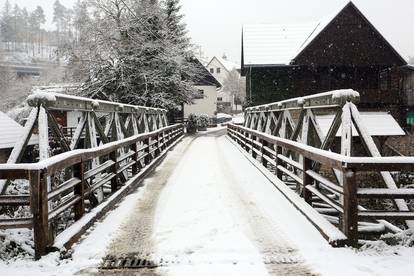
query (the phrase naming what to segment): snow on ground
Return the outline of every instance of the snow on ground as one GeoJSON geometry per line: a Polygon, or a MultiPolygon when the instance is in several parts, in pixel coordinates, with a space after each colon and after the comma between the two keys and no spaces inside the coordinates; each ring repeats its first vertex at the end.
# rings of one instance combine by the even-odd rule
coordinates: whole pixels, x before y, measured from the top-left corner
{"type": "MultiPolygon", "coordinates": [[[[332,248],[310,223],[298,212],[292,209],[291,204],[279,193],[272,191],[272,187],[261,175],[251,176],[255,184],[250,194],[252,201],[263,206],[264,210],[269,216],[268,218],[279,225],[282,231],[286,233],[288,238],[295,244],[310,267],[315,271],[323,275],[412,275],[414,270],[414,263],[411,261],[414,256],[414,248],[401,246],[388,246],[381,242],[377,242],[360,250],[349,248],[332,248]]],[[[228,148],[224,153],[233,159],[230,163],[235,168],[239,168],[239,172],[248,172],[248,168],[251,163],[238,159],[233,147],[225,147],[228,148]]],[[[250,161],[258,162],[250,158],[249,158],[250,161]]]]}
{"type": "Polygon", "coordinates": [[[245,119],[244,117],[244,113],[241,113],[234,115],[232,121],[235,124],[244,124],[245,119]]]}
{"type": "MultiPolygon", "coordinates": [[[[317,231],[274,187],[227,138],[217,135],[217,131],[224,132],[221,128],[200,135],[190,145],[177,165],[160,196],[159,203],[155,211],[155,223],[152,237],[154,242],[154,253],[161,258],[179,260],[181,264],[159,268],[168,275],[281,275],[277,265],[269,265],[274,258],[285,256],[300,263],[304,259],[303,267],[288,267],[291,271],[302,272],[307,269],[322,275],[411,275],[414,270],[414,249],[406,247],[389,247],[378,241],[374,246],[359,251],[347,248],[331,248],[317,231]]],[[[142,201],[143,187],[139,191],[127,197],[120,206],[94,227],[81,243],[75,246],[72,259],[60,260],[59,253],[53,253],[36,262],[26,259],[21,259],[8,263],[0,262],[1,275],[71,275],[85,269],[98,266],[109,244],[119,234],[121,226],[131,214],[137,203],[142,201]]],[[[163,170],[162,164],[157,170],[163,170]]],[[[295,272],[290,275],[299,275],[295,272]]]]}
{"type": "Polygon", "coordinates": [[[73,247],[73,254],[71,259],[64,260],[60,260],[60,252],[55,252],[43,257],[40,261],[36,262],[31,259],[19,259],[8,263],[4,262],[0,262],[0,275],[17,275],[22,276],[29,275],[33,276],[40,275],[57,275],[62,276],[69,275],[73,275],[81,270],[92,267],[97,267],[105,255],[107,246],[119,229],[125,219],[136,203],[142,196],[144,188],[140,188],[138,191],[126,197],[119,207],[110,213],[103,221],[98,223],[92,228],[88,232],[87,236],[78,244],[73,247]]]}

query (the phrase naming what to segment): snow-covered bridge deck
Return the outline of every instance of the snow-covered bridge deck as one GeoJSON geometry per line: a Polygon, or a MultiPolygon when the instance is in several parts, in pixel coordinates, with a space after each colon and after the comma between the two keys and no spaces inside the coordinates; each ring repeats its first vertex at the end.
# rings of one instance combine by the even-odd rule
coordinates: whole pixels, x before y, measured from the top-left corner
{"type": "MultiPolygon", "coordinates": [[[[185,274],[238,274],[308,274],[314,271],[336,271],[344,265],[332,257],[339,252],[342,260],[356,258],[348,251],[334,251],[322,237],[334,246],[351,245],[375,246],[368,238],[378,238],[380,234],[394,232],[393,239],[407,241],[412,233],[403,231],[405,225],[412,228],[414,214],[405,200],[414,198],[412,189],[398,187],[389,171],[414,171],[414,157],[382,157],[371,135],[367,130],[353,101],[357,101],[358,93],[354,91],[335,91],[247,109],[245,126],[228,124],[226,139],[222,129],[186,138],[183,143],[177,144],[184,135],[183,124],[167,126],[165,110],[143,108],[62,95],[38,93],[34,97],[32,115],[26,126],[27,135],[14,149],[20,157],[37,121],[41,131],[40,162],[29,164],[7,164],[0,164],[0,180],[27,179],[29,193],[0,195],[0,206],[26,209],[25,217],[13,216],[0,219],[0,229],[33,228],[33,238],[29,237],[25,242],[34,241],[35,257],[40,258],[54,249],[70,248],[93,223],[104,215],[129,191],[137,187],[169,152],[169,157],[141,190],[124,202],[129,209],[121,214],[116,210],[116,219],[110,214],[100,230],[100,240],[96,239],[94,232],[75,247],[75,253],[90,259],[82,264],[73,261],[72,273],[91,266],[100,273],[114,274],[119,267],[149,266],[158,268],[150,273],[185,274]],[[84,119],[69,145],[49,110],[57,109],[70,110],[81,106],[84,119]],[[48,120],[65,153],[48,158],[48,120]],[[356,175],[368,171],[376,173],[383,179],[384,187],[370,187],[369,181],[359,184],[356,175]],[[327,133],[322,134],[315,115],[334,111],[334,118],[327,133]],[[369,157],[353,157],[353,134],[356,130],[369,157]],[[367,206],[367,200],[394,200],[395,209],[375,205],[367,206]],[[85,128],[90,149],[75,149],[85,128]],[[340,154],[332,147],[341,126],[340,154]],[[60,221],[64,223],[57,236],[50,235],[60,221]],[[333,268],[320,263],[326,258],[335,263],[333,268]],[[109,113],[99,119],[96,111],[109,113]],[[319,253],[320,248],[329,252],[329,256],[319,253]],[[112,141],[108,138],[120,137],[119,141],[112,141]],[[49,185],[53,175],[55,184],[49,185]],[[105,130],[100,119],[105,119],[105,130]],[[176,145],[175,151],[168,151],[176,145]]],[[[50,254],[39,263],[50,261],[56,254],[50,254]]],[[[63,260],[53,260],[61,266],[63,260]]],[[[363,271],[373,272],[364,266],[363,271]]],[[[354,266],[355,273],[361,268],[354,266]]]]}
{"type": "Polygon", "coordinates": [[[49,254],[38,261],[20,260],[7,264],[0,262],[0,270],[8,275],[74,275],[262,275],[408,275],[414,268],[412,261],[413,249],[401,247],[389,248],[381,246],[359,252],[346,248],[332,248],[315,228],[275,187],[269,179],[252,165],[253,160],[246,157],[225,135],[225,129],[216,129],[207,133],[183,139],[138,190],[129,196],[77,244],[73,248],[73,254],[69,260],[61,260],[58,252],[49,254]],[[103,270],[99,268],[107,256],[118,257],[136,257],[152,261],[162,266],[149,270],[103,270]]]}

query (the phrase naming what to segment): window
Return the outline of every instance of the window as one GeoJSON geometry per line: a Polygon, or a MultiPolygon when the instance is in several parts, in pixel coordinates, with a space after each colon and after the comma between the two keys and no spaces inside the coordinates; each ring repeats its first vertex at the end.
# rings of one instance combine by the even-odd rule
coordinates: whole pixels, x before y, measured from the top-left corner
{"type": "Polygon", "coordinates": [[[222,102],[223,100],[223,98],[222,97],[218,97],[217,100],[218,102],[222,102]]]}
{"type": "Polygon", "coordinates": [[[216,71],[217,74],[220,74],[221,72],[221,68],[217,68],[216,71]]]}
{"type": "Polygon", "coordinates": [[[198,93],[195,95],[195,99],[203,99],[204,97],[204,90],[200,89],[196,92],[198,93]]]}
{"type": "Polygon", "coordinates": [[[210,73],[214,73],[214,68],[210,68],[210,73]]]}

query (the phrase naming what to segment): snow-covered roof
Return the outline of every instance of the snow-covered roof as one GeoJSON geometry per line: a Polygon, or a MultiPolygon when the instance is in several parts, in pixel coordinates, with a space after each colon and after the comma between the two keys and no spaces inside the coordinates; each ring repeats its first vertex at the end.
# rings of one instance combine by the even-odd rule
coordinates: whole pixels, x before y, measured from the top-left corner
{"type": "Polygon", "coordinates": [[[300,48],[315,28],[315,24],[287,25],[263,24],[256,24],[252,25],[243,25],[243,43],[244,65],[288,65],[295,56],[300,48]]]}
{"type": "Polygon", "coordinates": [[[226,70],[230,72],[231,71],[234,69],[240,69],[240,64],[238,64],[236,63],[223,58],[217,57],[216,57],[219,62],[226,68],[226,70]]]}
{"type": "MultiPolygon", "coordinates": [[[[362,121],[365,126],[368,130],[368,133],[372,136],[403,136],[406,134],[397,122],[393,117],[393,116],[385,112],[361,112],[362,121]]],[[[324,135],[326,136],[334,119],[334,115],[320,115],[315,117],[324,135]]],[[[357,131],[354,126],[352,132],[353,136],[358,136],[357,131]]],[[[341,126],[336,134],[337,138],[341,136],[341,126]]]]}
{"type": "Polygon", "coordinates": [[[243,26],[243,46],[244,66],[283,66],[290,65],[293,60],[334,20],[348,5],[353,4],[351,1],[344,1],[335,12],[323,18],[318,22],[312,22],[305,24],[284,25],[270,24],[251,24],[243,26]]]}
{"type": "MultiPolygon", "coordinates": [[[[2,112],[0,112],[0,149],[8,149],[13,148],[18,140],[21,139],[23,134],[24,128],[19,124],[2,112]]],[[[32,135],[31,139],[29,141],[28,145],[33,145],[38,143],[38,136],[36,135],[32,135]]]]}

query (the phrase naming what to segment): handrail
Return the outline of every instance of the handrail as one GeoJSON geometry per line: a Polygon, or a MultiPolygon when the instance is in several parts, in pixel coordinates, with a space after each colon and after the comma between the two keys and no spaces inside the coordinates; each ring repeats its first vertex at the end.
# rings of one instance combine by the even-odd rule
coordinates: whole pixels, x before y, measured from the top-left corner
{"type": "Polygon", "coordinates": [[[247,108],[246,111],[247,113],[251,113],[263,111],[275,111],[279,110],[286,109],[309,107],[314,107],[318,106],[326,108],[331,108],[336,106],[341,107],[348,101],[356,103],[359,101],[360,97],[359,93],[351,89],[345,89],[343,90],[339,90],[322,93],[301,97],[290,99],[272,103],[247,108]]]}
{"type": "Polygon", "coordinates": [[[27,206],[30,202],[30,209],[33,216],[19,220],[13,219],[4,219],[0,221],[0,229],[21,228],[33,228],[34,235],[35,257],[37,259],[46,254],[56,239],[50,236],[51,221],[61,217],[69,208],[74,213],[75,223],[80,223],[82,227],[74,226],[74,231],[67,230],[71,234],[63,234],[59,241],[65,240],[64,245],[73,244],[92,223],[101,217],[131,189],[135,188],[151,170],[160,163],[161,159],[184,135],[184,129],[182,124],[176,124],[150,132],[137,135],[89,149],[81,149],[63,153],[36,163],[28,164],[0,164],[0,179],[29,179],[30,194],[11,196],[0,195],[0,206],[27,206]],[[82,219],[85,213],[99,205],[105,206],[97,208],[96,215],[82,219]],[[91,162],[98,158],[104,160],[102,164],[97,166],[91,162]],[[56,183],[52,182],[50,176],[59,176],[54,178],[56,183]]]}
{"type": "MultiPolygon", "coordinates": [[[[144,113],[148,114],[163,113],[167,113],[166,109],[138,106],[114,102],[108,101],[91,99],[77,96],[64,94],[53,92],[54,87],[36,87],[36,89],[28,98],[28,104],[33,107],[37,107],[40,102],[51,110],[57,110],[61,111],[64,110],[71,111],[75,110],[80,111],[89,111],[93,110],[96,112],[109,112],[132,113],[144,113]]],[[[67,88],[76,89],[76,85],[67,88]]]]}
{"type": "Polygon", "coordinates": [[[282,138],[244,127],[233,124],[228,124],[228,128],[240,129],[250,134],[253,134],[257,137],[270,143],[276,143],[281,146],[294,151],[306,157],[333,167],[333,168],[341,170],[346,169],[353,169],[361,171],[391,171],[397,168],[397,167],[403,170],[414,170],[414,157],[402,157],[398,156],[394,157],[357,157],[347,156],[332,152],[320,149],[294,141],[282,138]]]}
{"type": "Polygon", "coordinates": [[[116,148],[127,147],[137,142],[156,136],[161,133],[181,127],[181,124],[175,124],[158,130],[129,137],[122,140],[109,143],[96,148],[88,149],[80,149],[67,152],[54,156],[45,160],[40,161],[36,163],[2,164],[0,164],[0,179],[14,178],[16,173],[24,171],[28,172],[33,171],[46,170],[49,175],[65,167],[73,165],[80,162],[82,157],[85,160],[89,160],[113,152],[116,148]]]}
{"type": "MultiPolygon", "coordinates": [[[[264,168],[274,173],[279,180],[288,181],[286,185],[293,185],[295,190],[309,206],[315,208],[313,204],[316,199],[329,207],[324,211],[337,212],[340,230],[347,237],[346,244],[357,247],[359,231],[358,224],[369,221],[374,219],[384,227],[394,233],[402,230],[385,219],[401,220],[414,218],[414,212],[407,208],[390,212],[386,210],[375,211],[366,209],[360,205],[358,199],[414,199],[414,190],[402,189],[397,187],[360,189],[357,180],[357,172],[376,172],[391,171],[414,170],[414,157],[351,157],[320,149],[291,140],[284,139],[245,127],[232,124],[228,124],[228,136],[242,147],[248,153],[262,164],[264,168]],[[335,177],[339,180],[335,183],[319,172],[319,165],[335,169],[335,177]]],[[[307,215],[307,211],[300,202],[296,203],[289,195],[285,194],[283,189],[279,189],[318,229],[333,245],[343,244],[341,240],[337,240],[328,228],[324,229],[319,219],[307,215]]]]}

